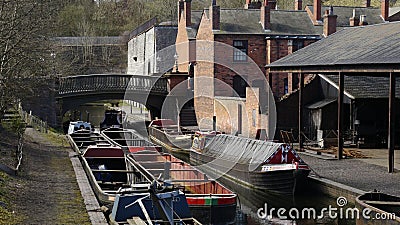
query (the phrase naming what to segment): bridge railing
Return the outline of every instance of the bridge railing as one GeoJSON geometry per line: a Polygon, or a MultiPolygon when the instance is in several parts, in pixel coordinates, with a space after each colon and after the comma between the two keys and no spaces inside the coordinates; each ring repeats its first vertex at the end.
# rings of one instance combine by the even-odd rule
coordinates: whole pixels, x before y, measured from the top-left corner
{"type": "Polygon", "coordinates": [[[154,92],[163,94],[168,93],[167,80],[164,78],[160,78],[156,77],[135,75],[119,74],[97,74],[93,75],[84,75],[64,77],[60,78],[59,95],[62,96],[73,94],[80,94],[99,92],[123,92],[127,91],[154,92]]]}

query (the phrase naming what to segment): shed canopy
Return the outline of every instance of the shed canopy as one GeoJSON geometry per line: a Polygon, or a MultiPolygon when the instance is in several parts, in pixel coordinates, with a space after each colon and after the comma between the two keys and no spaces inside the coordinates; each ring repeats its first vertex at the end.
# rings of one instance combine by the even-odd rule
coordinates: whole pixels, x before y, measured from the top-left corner
{"type": "Polygon", "coordinates": [[[314,43],[266,66],[270,68],[270,72],[400,72],[400,22],[392,22],[368,26],[352,27],[345,28],[331,35],[324,39],[314,43]]]}

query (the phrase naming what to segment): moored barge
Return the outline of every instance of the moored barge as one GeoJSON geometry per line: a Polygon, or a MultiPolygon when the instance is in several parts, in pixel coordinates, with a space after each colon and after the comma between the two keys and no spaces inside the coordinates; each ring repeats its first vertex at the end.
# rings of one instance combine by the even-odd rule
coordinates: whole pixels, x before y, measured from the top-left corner
{"type": "Polygon", "coordinates": [[[108,144],[103,144],[101,145],[92,145],[87,147],[82,156],[82,164],[92,187],[98,199],[102,205],[106,205],[108,206],[114,202],[116,194],[118,193],[121,188],[129,187],[139,191],[148,189],[149,183],[150,181],[145,179],[139,171],[132,168],[128,170],[126,165],[125,154],[122,148],[117,146],[112,146],[108,144]],[[132,185],[132,179],[135,179],[135,185],[132,185]]]}
{"type": "MultiPolygon", "coordinates": [[[[233,224],[235,220],[237,201],[237,195],[217,181],[209,178],[207,175],[172,155],[167,153],[159,153],[161,149],[157,146],[137,146],[119,145],[130,153],[126,155],[127,163],[127,170],[137,169],[146,177],[150,180],[157,180],[167,186],[172,186],[179,189],[185,193],[188,204],[193,217],[206,224],[233,224]]],[[[126,132],[126,130],[121,130],[121,133],[126,132]]],[[[102,133],[106,136],[106,132],[102,133]]]]}
{"type": "Polygon", "coordinates": [[[190,149],[193,134],[196,132],[193,130],[197,128],[193,127],[193,129],[188,128],[179,126],[175,124],[175,122],[169,119],[158,119],[153,121],[149,124],[148,129],[149,139],[154,143],[161,146],[169,152],[172,153],[189,154],[188,148],[190,149]]]}
{"type": "Polygon", "coordinates": [[[309,167],[289,145],[282,143],[277,143],[266,141],[257,140],[212,132],[196,132],[190,154],[190,160],[194,165],[198,165],[215,178],[223,177],[248,188],[279,194],[294,194],[297,186],[305,182],[310,171],[309,167]]]}

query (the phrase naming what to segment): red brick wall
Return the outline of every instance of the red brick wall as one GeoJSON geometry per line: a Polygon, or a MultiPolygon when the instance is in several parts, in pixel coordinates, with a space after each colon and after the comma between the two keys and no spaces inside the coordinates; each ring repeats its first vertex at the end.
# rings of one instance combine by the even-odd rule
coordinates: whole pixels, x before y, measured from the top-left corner
{"type": "MultiPolygon", "coordinates": [[[[253,79],[261,79],[253,75],[262,73],[265,78],[265,63],[266,61],[265,56],[266,54],[264,50],[265,48],[265,43],[264,36],[260,35],[215,35],[215,42],[220,42],[226,44],[225,46],[219,47],[215,49],[215,57],[219,63],[223,63],[225,65],[220,65],[218,64],[214,65],[215,73],[215,78],[223,81],[232,87],[233,87],[233,77],[238,74],[245,76],[249,81],[250,86],[253,79]],[[233,46],[234,40],[248,40],[248,55],[250,59],[246,62],[233,62],[233,47],[226,47],[229,46],[233,46]],[[254,60],[255,66],[250,62],[254,60]]],[[[231,96],[233,89],[229,92],[225,91],[220,91],[223,89],[216,85],[215,88],[215,94],[223,96],[231,96]]]]}
{"type": "Polygon", "coordinates": [[[194,103],[196,114],[197,120],[201,128],[212,129],[212,121],[214,114],[214,85],[213,81],[214,73],[213,59],[214,61],[213,46],[213,35],[211,27],[211,22],[207,15],[203,14],[200,25],[198,30],[196,46],[196,65],[194,68],[194,97],[195,95],[194,103]]]}

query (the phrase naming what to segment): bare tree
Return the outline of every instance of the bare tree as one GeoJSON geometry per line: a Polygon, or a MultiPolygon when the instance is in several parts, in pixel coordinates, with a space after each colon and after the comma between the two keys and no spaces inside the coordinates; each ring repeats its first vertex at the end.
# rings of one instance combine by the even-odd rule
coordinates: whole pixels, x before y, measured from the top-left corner
{"type": "Polygon", "coordinates": [[[0,97],[0,119],[7,108],[22,99],[34,90],[35,86],[36,78],[50,75],[49,65],[51,61],[51,57],[48,42],[48,37],[51,33],[51,22],[55,18],[54,14],[57,10],[56,1],[46,0],[41,1],[19,0],[0,0],[0,97]]]}

